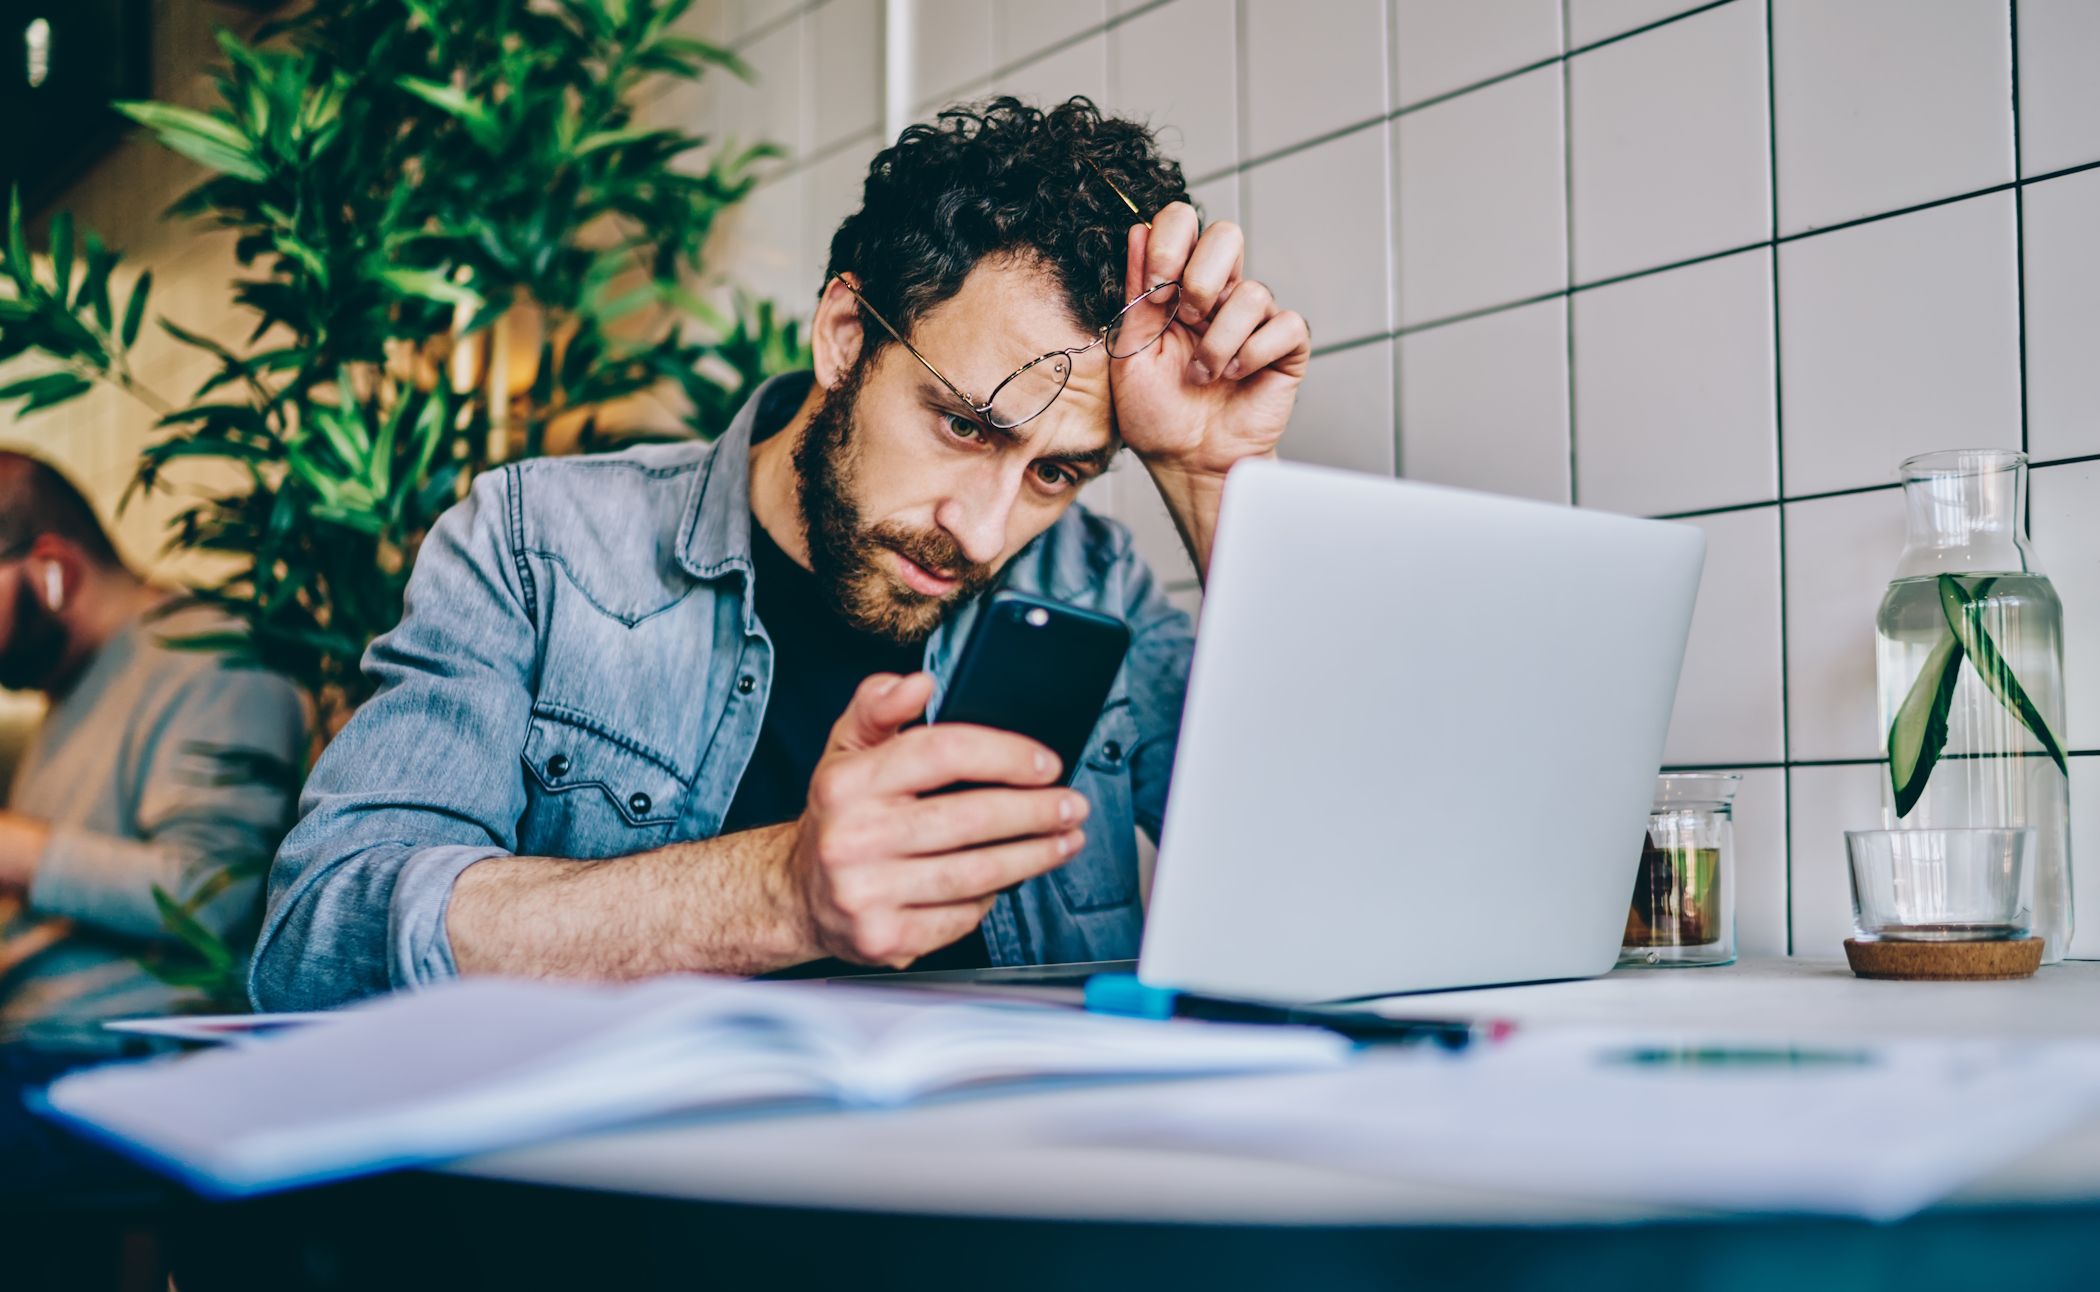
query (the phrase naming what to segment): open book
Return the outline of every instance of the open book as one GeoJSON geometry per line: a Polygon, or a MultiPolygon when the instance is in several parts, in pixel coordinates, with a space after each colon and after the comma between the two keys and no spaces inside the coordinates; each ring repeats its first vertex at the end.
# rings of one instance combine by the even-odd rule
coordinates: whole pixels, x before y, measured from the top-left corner
{"type": "Polygon", "coordinates": [[[245,1194],[492,1150],[673,1112],[785,1101],[879,1107],[977,1083],[1080,1076],[1155,1076],[1333,1067],[1347,1061],[1348,1042],[1323,1030],[1120,1019],[1035,1004],[958,1002],[902,989],[675,977],[620,987],[474,979],[352,1007],[333,1020],[227,1049],[83,1071],[61,1078],[42,1093],[40,1111],[215,1195],[245,1194]]]}

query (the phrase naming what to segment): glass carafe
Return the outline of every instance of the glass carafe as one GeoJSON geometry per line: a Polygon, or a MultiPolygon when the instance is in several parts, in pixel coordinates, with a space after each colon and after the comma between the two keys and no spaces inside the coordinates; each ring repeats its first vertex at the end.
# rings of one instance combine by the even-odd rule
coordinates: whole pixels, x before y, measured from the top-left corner
{"type": "Polygon", "coordinates": [[[2061,605],[2024,532],[2027,463],[2023,453],[1994,449],[1939,452],[1911,458],[1902,464],[1907,521],[1906,546],[1877,616],[1877,665],[1880,729],[1890,764],[1883,785],[1885,826],[1908,828],[2032,827],[2036,833],[2030,867],[2033,932],[2045,939],[2044,963],[2062,960],[2072,935],[2061,605]]]}

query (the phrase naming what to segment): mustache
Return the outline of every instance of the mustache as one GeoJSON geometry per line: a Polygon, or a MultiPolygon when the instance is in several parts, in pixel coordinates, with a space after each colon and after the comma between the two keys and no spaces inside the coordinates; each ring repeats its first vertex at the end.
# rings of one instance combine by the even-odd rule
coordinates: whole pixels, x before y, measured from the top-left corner
{"type": "Polygon", "coordinates": [[[869,528],[864,536],[868,542],[891,548],[922,567],[943,577],[956,579],[960,585],[955,594],[959,599],[983,588],[993,577],[992,567],[970,560],[952,536],[943,531],[916,531],[894,522],[884,522],[869,528]]]}

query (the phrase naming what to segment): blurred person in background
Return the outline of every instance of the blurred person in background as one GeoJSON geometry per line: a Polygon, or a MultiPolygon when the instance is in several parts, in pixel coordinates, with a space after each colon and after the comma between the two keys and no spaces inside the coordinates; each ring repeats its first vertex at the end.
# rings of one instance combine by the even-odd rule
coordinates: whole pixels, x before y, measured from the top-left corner
{"type": "MultiPolygon", "coordinates": [[[[283,784],[239,772],[263,761],[299,767],[307,737],[304,705],[294,685],[275,674],[235,666],[218,654],[170,648],[164,641],[230,626],[208,609],[182,608],[160,615],[175,594],[147,583],[126,567],[85,496],[52,466],[25,454],[0,451],[0,689],[41,692],[49,704],[0,799],[0,1035],[41,1019],[85,1019],[167,1011],[183,995],[146,972],[138,958],[167,937],[154,889],[180,900],[228,862],[267,856],[288,824],[291,799],[283,784]]],[[[252,877],[233,884],[196,910],[198,921],[220,937],[236,936],[254,920],[260,884],[252,877]]]]}

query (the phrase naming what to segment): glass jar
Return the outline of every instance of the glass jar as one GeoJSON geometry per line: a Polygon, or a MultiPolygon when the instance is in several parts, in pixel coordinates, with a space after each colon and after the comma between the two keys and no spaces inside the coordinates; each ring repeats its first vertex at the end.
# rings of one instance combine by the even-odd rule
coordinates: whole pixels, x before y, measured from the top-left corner
{"type": "Polygon", "coordinates": [[[1733,773],[1684,773],[1659,776],[1619,960],[1620,965],[1695,966],[1728,964],[1736,958],[1735,902],[1736,864],[1731,804],[1743,778],[1733,773]]]}
{"type": "Polygon", "coordinates": [[[1883,782],[1884,827],[1918,830],[2032,828],[2035,833],[2028,866],[2033,933],[2045,940],[2043,963],[2060,962],[2072,936],[2061,604],[2024,534],[2027,458],[2014,450],[1938,451],[1902,463],[1907,523],[1906,545],[1876,618],[1879,723],[1890,764],[1883,782]]]}

